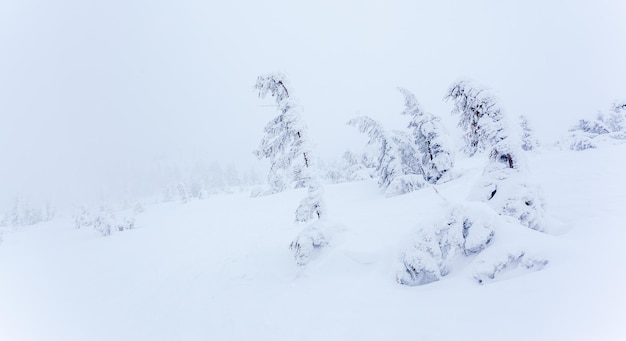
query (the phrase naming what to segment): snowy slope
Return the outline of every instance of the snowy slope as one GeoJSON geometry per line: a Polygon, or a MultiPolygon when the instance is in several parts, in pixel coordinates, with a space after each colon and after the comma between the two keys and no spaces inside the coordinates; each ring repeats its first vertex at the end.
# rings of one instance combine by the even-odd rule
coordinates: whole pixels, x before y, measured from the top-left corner
{"type": "Polygon", "coordinates": [[[69,218],[4,232],[0,246],[0,340],[436,340],[615,340],[626,339],[626,268],[622,249],[626,242],[626,183],[622,177],[626,144],[579,152],[547,150],[528,156],[534,180],[543,186],[551,220],[547,234],[521,228],[497,226],[494,244],[485,253],[506,249],[529,250],[549,260],[547,267],[539,272],[511,273],[502,279],[481,286],[472,278],[477,256],[460,259],[441,281],[418,287],[401,286],[395,282],[401,250],[412,241],[418,227],[437,219],[451,204],[463,202],[484,168],[480,161],[460,162],[462,177],[438,187],[440,196],[431,187],[399,197],[385,198],[373,180],[326,187],[331,221],[342,224],[327,247],[305,267],[297,267],[287,246],[302,227],[292,224],[293,213],[304,192],[294,191],[254,199],[245,194],[213,196],[206,200],[148,206],[137,218],[135,229],[103,237],[91,229],[75,230],[69,218]]]}

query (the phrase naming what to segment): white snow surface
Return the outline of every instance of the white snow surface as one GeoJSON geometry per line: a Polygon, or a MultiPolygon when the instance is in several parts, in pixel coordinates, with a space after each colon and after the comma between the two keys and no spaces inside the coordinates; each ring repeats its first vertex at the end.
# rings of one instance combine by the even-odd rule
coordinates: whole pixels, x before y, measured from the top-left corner
{"type": "Polygon", "coordinates": [[[545,234],[511,222],[495,226],[494,242],[479,254],[460,258],[450,268],[450,273],[437,282],[415,287],[404,286],[394,282],[402,250],[412,243],[420,225],[440,219],[451,206],[464,202],[482,172],[487,160],[461,160],[456,167],[458,178],[437,186],[438,194],[430,186],[405,195],[386,198],[373,180],[326,186],[329,219],[337,226],[327,244],[304,266],[297,266],[288,245],[306,225],[293,224],[293,211],[304,194],[304,189],[255,198],[246,194],[216,195],[204,200],[149,205],[136,217],[135,228],[104,237],[92,229],[75,229],[70,217],[59,217],[50,222],[3,231],[0,246],[0,340],[479,340],[626,340],[626,270],[624,250],[626,243],[626,183],[623,179],[626,144],[576,152],[556,149],[532,152],[528,156],[532,180],[543,187],[549,217],[545,234]],[[549,262],[541,271],[525,271],[521,268],[479,285],[474,277],[475,272],[487,270],[484,260],[502,261],[523,254],[526,259],[545,259],[549,262]]]}

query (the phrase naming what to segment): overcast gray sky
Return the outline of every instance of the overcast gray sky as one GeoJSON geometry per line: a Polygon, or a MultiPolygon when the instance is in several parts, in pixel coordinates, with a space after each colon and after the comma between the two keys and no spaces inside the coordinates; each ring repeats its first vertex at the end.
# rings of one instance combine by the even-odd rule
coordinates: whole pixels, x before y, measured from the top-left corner
{"type": "Polygon", "coordinates": [[[140,179],[160,160],[199,157],[244,167],[257,163],[251,153],[260,139],[264,125],[274,113],[252,93],[257,74],[276,71],[286,72],[305,110],[305,117],[322,156],[338,155],[361,138],[354,128],[344,126],[346,121],[358,113],[370,115],[398,128],[405,123],[399,114],[403,100],[394,87],[403,86],[414,92],[427,111],[449,117],[450,105],[441,100],[451,81],[469,77],[496,90],[509,115],[529,115],[542,139],[556,139],[579,118],[607,108],[614,99],[626,99],[626,2],[619,0],[573,1],[284,1],[117,0],[101,1],[68,0],[0,0],[0,205],[18,194],[49,199],[75,199],[140,179]]]}

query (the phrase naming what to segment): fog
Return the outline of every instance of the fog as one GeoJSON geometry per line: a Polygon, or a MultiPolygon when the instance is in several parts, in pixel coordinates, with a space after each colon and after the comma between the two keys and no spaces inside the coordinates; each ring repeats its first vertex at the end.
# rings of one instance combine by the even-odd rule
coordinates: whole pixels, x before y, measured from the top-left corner
{"type": "Polygon", "coordinates": [[[414,92],[426,110],[442,116],[452,125],[451,104],[441,101],[448,86],[457,79],[471,78],[495,90],[508,114],[529,116],[543,142],[554,141],[579,119],[606,108],[616,99],[626,99],[626,2],[619,0],[551,2],[539,1],[310,1],[148,1],[134,0],[82,1],[0,0],[0,212],[17,196],[57,202],[75,202],[131,189],[139,195],[150,191],[159,166],[173,163],[190,164],[197,160],[208,160],[245,169],[265,165],[251,154],[262,137],[264,124],[273,117],[271,102],[257,98],[252,88],[258,74],[277,71],[286,73],[304,109],[304,115],[322,157],[338,157],[346,148],[358,146],[366,140],[344,122],[356,115],[370,115],[394,127],[402,127],[406,119],[399,116],[403,100],[394,87],[403,86],[414,92]]]}

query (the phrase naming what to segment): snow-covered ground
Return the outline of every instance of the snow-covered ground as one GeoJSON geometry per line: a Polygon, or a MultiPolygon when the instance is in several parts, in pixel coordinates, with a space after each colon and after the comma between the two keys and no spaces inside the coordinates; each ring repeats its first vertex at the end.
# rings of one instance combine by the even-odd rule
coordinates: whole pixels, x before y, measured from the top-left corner
{"type": "Polygon", "coordinates": [[[251,199],[248,194],[213,196],[205,200],[149,205],[136,218],[136,228],[104,237],[90,228],[76,230],[70,217],[59,217],[50,222],[4,231],[0,245],[0,340],[447,340],[626,340],[626,255],[626,182],[623,174],[626,163],[626,144],[582,151],[545,150],[528,155],[533,180],[542,186],[550,216],[547,234],[520,227],[497,226],[493,244],[483,254],[505,250],[530,252],[549,261],[544,270],[524,273],[518,269],[482,286],[472,277],[480,256],[461,257],[442,280],[415,288],[395,283],[402,250],[413,241],[419,227],[438,219],[449,206],[463,202],[481,174],[484,162],[459,162],[460,178],[438,186],[439,195],[430,187],[405,195],[386,199],[374,180],[326,186],[330,219],[339,225],[329,244],[305,266],[296,266],[288,246],[303,226],[293,224],[293,213],[305,192],[297,190],[251,199]]]}

